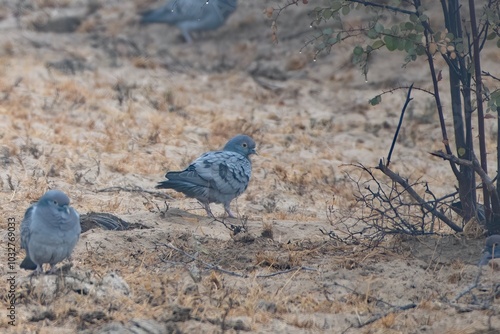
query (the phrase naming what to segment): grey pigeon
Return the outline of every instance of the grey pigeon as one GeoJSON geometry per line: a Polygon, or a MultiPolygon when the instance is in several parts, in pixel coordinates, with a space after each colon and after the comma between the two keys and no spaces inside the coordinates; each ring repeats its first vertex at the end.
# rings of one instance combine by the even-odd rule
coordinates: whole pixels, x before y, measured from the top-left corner
{"type": "Polygon", "coordinates": [[[54,273],[56,269],[55,265],[67,258],[70,258],[72,252],[79,238],[81,231],[79,215],[70,205],[70,198],[63,192],[59,190],[49,190],[37,202],[27,209],[21,224],[21,248],[26,249],[26,256],[19,267],[25,269],[32,270],[36,269],[35,273],[38,274],[43,271],[42,265],[48,262],[51,266],[49,273],[54,273]]]}
{"type": "Polygon", "coordinates": [[[486,239],[486,244],[484,250],[483,249],[483,254],[479,263],[480,266],[485,265],[492,259],[500,258],[500,235],[492,235],[486,239]]]}
{"type": "Polygon", "coordinates": [[[190,32],[195,31],[200,31],[213,30],[219,28],[236,9],[237,4],[237,0],[169,0],[163,7],[143,13],[141,23],[164,23],[175,26],[180,29],[187,43],[192,43],[190,32]]]}
{"type": "Polygon", "coordinates": [[[209,216],[214,217],[210,209],[209,203],[222,203],[229,217],[235,217],[230,208],[230,204],[232,200],[242,194],[247,188],[251,175],[251,162],[248,157],[252,154],[256,154],[255,147],[255,143],[249,136],[243,135],[238,135],[230,139],[221,151],[213,151],[205,153],[194,161],[183,171],[174,171],[168,172],[165,176],[168,180],[160,182],[155,188],[173,189],[201,202],[209,216]]]}

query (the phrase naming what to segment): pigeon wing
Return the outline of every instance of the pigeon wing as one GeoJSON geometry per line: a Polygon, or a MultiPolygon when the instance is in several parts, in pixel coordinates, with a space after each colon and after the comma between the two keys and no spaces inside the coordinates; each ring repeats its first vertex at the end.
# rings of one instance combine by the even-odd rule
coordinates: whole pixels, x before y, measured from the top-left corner
{"type": "Polygon", "coordinates": [[[229,151],[218,151],[214,152],[208,152],[211,154],[206,154],[195,161],[194,165],[199,176],[203,179],[209,182],[211,189],[216,190],[220,193],[226,195],[232,195],[237,196],[244,192],[248,185],[251,172],[251,165],[249,160],[241,154],[229,151]]]}
{"type": "Polygon", "coordinates": [[[36,204],[31,206],[26,210],[26,211],[20,227],[21,241],[21,248],[27,250],[28,244],[30,238],[31,232],[31,228],[32,216],[36,206],[36,204]]]}
{"type": "Polygon", "coordinates": [[[202,15],[203,6],[206,6],[205,1],[195,0],[173,0],[168,2],[162,7],[143,13],[141,23],[162,23],[175,24],[179,22],[199,19],[202,15]]]}

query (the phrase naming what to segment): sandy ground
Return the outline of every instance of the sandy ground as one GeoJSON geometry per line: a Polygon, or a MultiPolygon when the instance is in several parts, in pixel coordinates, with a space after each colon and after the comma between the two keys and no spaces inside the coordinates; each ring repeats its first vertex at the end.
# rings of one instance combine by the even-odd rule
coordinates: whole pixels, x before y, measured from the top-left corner
{"type": "MultiPolygon", "coordinates": [[[[51,187],[67,192],[78,212],[109,212],[134,225],[128,231],[108,231],[95,227],[83,233],[74,253],[73,266],[60,276],[28,277],[29,273],[16,268],[16,326],[10,326],[6,313],[9,289],[6,247],[0,256],[2,306],[0,328],[3,333],[201,333],[243,332],[264,333],[499,333],[498,265],[485,267],[477,287],[454,303],[453,299],[476,279],[483,240],[460,236],[388,239],[386,246],[373,249],[339,243],[319,230],[339,232],[327,212],[329,206],[335,210],[353,209],[355,188],[345,172],[357,174],[350,162],[373,166],[387,154],[407,91],[384,95],[383,103],[373,108],[366,102],[385,89],[414,82],[416,86],[430,89],[425,61],[418,61],[401,69],[402,55],[375,56],[367,82],[350,60],[351,44],[346,44],[313,62],[314,49],[299,51],[311,35],[306,5],[288,9],[279,22],[279,44],[272,44],[270,22],[262,12],[272,1],[241,1],[237,11],[220,30],[196,35],[194,45],[184,44],[177,29],[159,25],[140,27],[137,12],[159,5],[152,1],[109,1],[99,6],[98,2],[49,0],[32,2],[5,1],[0,7],[0,151],[1,240],[7,240],[8,219],[20,223],[25,209],[51,187]],[[246,133],[256,139],[259,155],[252,157],[254,173],[248,191],[232,204],[242,219],[218,221],[208,218],[198,203],[177,193],[153,189],[166,171],[180,169],[205,151],[220,148],[236,133],[246,133]],[[234,234],[242,225],[246,231],[234,234]]],[[[427,180],[437,196],[455,190],[447,164],[429,157],[428,151],[442,148],[440,132],[429,96],[416,91],[390,167],[413,180],[427,180]]],[[[498,51],[493,48],[485,50],[485,67],[500,62],[498,51]]],[[[211,205],[216,216],[223,217],[221,205],[211,205]]],[[[496,134],[493,122],[487,123],[488,133],[496,134]]],[[[495,148],[492,134],[489,149],[495,148]]]]}

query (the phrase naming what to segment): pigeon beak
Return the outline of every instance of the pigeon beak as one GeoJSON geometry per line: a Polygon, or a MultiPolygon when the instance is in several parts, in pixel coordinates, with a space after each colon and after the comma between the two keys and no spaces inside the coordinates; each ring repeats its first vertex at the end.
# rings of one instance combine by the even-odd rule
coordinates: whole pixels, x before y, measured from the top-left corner
{"type": "Polygon", "coordinates": [[[70,214],[70,210],[68,206],[65,205],[64,208],[65,206],[65,210],[66,214],[70,215],[68,214],[70,214]]]}
{"type": "Polygon", "coordinates": [[[252,149],[250,152],[250,154],[253,154],[258,155],[258,154],[255,149],[252,149]]]}

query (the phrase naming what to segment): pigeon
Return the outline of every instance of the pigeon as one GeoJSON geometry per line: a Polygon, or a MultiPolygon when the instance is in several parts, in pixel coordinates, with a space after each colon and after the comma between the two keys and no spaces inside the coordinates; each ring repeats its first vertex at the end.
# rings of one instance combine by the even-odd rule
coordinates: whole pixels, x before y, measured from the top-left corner
{"type": "Polygon", "coordinates": [[[492,235],[486,239],[486,243],[485,247],[483,251],[483,254],[479,263],[479,266],[486,265],[489,261],[493,259],[500,258],[500,235],[496,234],[498,235],[492,235]]]}
{"type": "Polygon", "coordinates": [[[195,160],[184,171],[170,171],[164,176],[169,180],[159,182],[156,189],[172,189],[184,193],[187,197],[195,198],[201,203],[209,216],[214,217],[209,204],[212,203],[222,203],[227,214],[232,218],[236,217],[230,209],[230,204],[232,200],[242,194],[247,188],[251,175],[251,162],[249,158],[250,154],[256,154],[255,147],[255,142],[248,135],[238,135],[228,141],[222,150],[209,152],[205,153],[195,160]]]}
{"type": "Polygon", "coordinates": [[[21,224],[21,248],[26,249],[26,256],[20,266],[23,269],[32,270],[36,269],[35,274],[43,273],[43,263],[49,263],[51,267],[49,273],[54,273],[56,269],[55,265],[67,258],[70,258],[72,252],[80,236],[81,230],[79,215],[76,210],[69,206],[70,200],[68,196],[63,192],[59,190],[49,190],[37,202],[27,209],[21,224]]]}
{"type": "Polygon", "coordinates": [[[187,43],[192,43],[192,39],[190,33],[192,31],[203,31],[216,29],[223,25],[229,16],[236,10],[237,0],[170,0],[162,7],[142,13],[141,23],[165,23],[175,26],[180,29],[187,43]]]}

